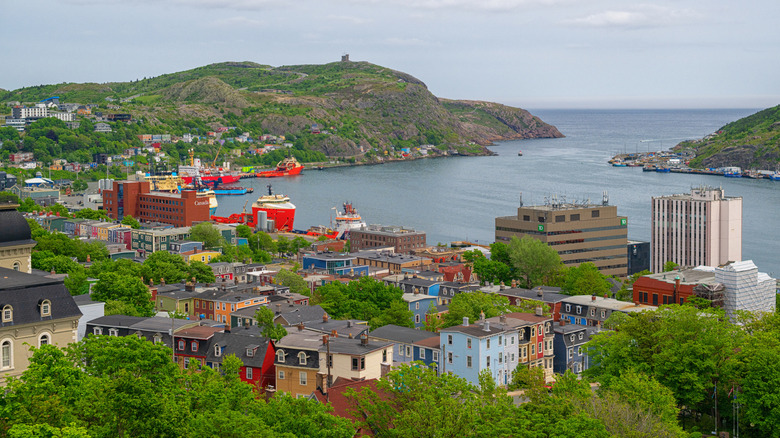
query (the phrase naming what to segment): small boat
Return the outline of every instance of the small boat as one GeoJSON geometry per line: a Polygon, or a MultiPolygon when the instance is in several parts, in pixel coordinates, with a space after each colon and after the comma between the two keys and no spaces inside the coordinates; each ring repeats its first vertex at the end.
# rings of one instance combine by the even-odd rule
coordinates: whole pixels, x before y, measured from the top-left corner
{"type": "Polygon", "coordinates": [[[654,165],[650,164],[643,166],[643,171],[646,172],[656,171],[657,169],[658,168],[654,165]]]}
{"type": "Polygon", "coordinates": [[[723,173],[725,174],[723,175],[728,178],[740,178],[743,176],[741,172],[731,171],[723,173]]]}
{"type": "Polygon", "coordinates": [[[523,156],[523,152],[522,151],[518,151],[518,155],[517,153],[518,156],[523,156]]]}
{"type": "Polygon", "coordinates": [[[662,173],[670,173],[671,171],[671,169],[667,167],[658,167],[654,170],[657,172],[662,173]]]}
{"type": "Polygon", "coordinates": [[[776,173],[770,175],[769,178],[770,179],[774,181],[780,181],[780,172],[776,172],[776,173]]]}
{"type": "Polygon", "coordinates": [[[215,187],[212,191],[217,195],[243,195],[249,193],[253,193],[254,189],[250,187],[246,188],[242,187],[215,187]]]}

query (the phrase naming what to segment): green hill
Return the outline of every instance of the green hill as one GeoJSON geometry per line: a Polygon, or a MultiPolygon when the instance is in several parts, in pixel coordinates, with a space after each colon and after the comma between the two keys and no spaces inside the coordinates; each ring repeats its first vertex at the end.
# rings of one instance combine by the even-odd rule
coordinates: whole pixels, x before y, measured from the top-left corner
{"type": "Polygon", "coordinates": [[[248,62],[227,62],[130,82],[44,85],[0,92],[0,102],[18,101],[30,103],[58,95],[61,102],[93,103],[101,106],[97,111],[130,113],[146,130],[181,135],[188,132],[201,135],[220,126],[231,126],[255,136],[264,133],[288,136],[302,142],[304,148],[334,156],[360,157],[370,150],[433,144],[442,150],[457,149],[460,153],[487,154],[483,146],[499,140],[563,136],[558,130],[523,110],[493,103],[439,99],[429,92],[425,84],[411,75],[365,62],[338,62],[322,65],[305,65],[274,67],[248,62]],[[311,136],[310,128],[315,123],[328,134],[311,136]],[[107,109],[109,103],[118,107],[107,109]]]}
{"type": "Polygon", "coordinates": [[[697,157],[690,162],[691,167],[713,167],[738,166],[744,169],[757,169],[774,170],[780,167],[780,106],[766,109],[744,118],[728,124],[724,126],[715,133],[702,139],[683,142],[676,146],[675,150],[693,149],[697,157]]]}

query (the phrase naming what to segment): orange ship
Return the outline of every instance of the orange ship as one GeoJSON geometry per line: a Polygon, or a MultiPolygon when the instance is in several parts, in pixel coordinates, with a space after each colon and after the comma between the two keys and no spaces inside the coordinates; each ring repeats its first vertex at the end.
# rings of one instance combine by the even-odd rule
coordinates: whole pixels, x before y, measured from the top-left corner
{"type": "Polygon", "coordinates": [[[256,177],[275,177],[299,175],[305,167],[294,158],[296,157],[288,157],[279,162],[274,170],[265,171],[256,173],[256,177]]]}

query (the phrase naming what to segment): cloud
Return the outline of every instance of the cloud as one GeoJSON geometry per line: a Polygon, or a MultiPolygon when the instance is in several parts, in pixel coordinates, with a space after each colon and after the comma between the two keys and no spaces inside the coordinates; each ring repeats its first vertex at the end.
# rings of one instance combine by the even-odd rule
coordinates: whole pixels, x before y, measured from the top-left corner
{"type": "Polygon", "coordinates": [[[687,23],[698,18],[700,14],[688,9],[674,9],[653,5],[639,5],[627,10],[609,10],[593,14],[587,16],[563,21],[567,24],[588,27],[646,28],[649,27],[661,27],[670,26],[687,23]]]}
{"type": "Polygon", "coordinates": [[[209,24],[212,27],[223,27],[227,28],[250,27],[256,27],[267,26],[268,23],[265,23],[261,21],[238,16],[240,17],[234,17],[223,19],[215,20],[209,24]]]}
{"type": "Polygon", "coordinates": [[[348,22],[353,24],[360,25],[370,23],[374,20],[372,20],[354,16],[334,15],[330,15],[326,17],[327,20],[342,21],[348,22]]]}
{"type": "Polygon", "coordinates": [[[389,45],[398,46],[427,46],[431,45],[429,42],[415,38],[406,38],[393,37],[385,39],[385,43],[389,45]]]}

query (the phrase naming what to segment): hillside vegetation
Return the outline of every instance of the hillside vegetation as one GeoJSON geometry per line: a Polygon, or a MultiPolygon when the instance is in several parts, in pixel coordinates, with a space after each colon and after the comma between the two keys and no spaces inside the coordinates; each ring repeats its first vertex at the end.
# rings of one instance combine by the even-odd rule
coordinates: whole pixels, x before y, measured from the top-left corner
{"type": "Polygon", "coordinates": [[[755,169],[776,170],[780,165],[780,105],[759,112],[726,125],[714,134],[703,139],[683,142],[676,146],[675,150],[693,149],[696,153],[696,158],[690,162],[691,167],[713,167],[738,166],[744,169],[755,169]]]}
{"type": "Polygon", "coordinates": [[[411,75],[365,62],[339,62],[321,65],[305,65],[274,67],[248,62],[227,62],[130,82],[44,85],[0,92],[0,102],[33,103],[52,96],[59,96],[61,102],[97,103],[103,112],[129,112],[145,131],[181,135],[188,132],[199,135],[220,126],[236,127],[238,132],[250,132],[253,136],[263,134],[283,135],[298,140],[305,149],[321,152],[329,156],[354,157],[384,149],[433,144],[443,151],[454,149],[467,154],[489,153],[484,147],[498,140],[563,136],[558,130],[524,110],[487,102],[463,101],[439,99],[429,92],[425,84],[411,75]],[[310,135],[313,123],[327,134],[310,135]],[[107,109],[108,100],[119,108],[107,109]]]}

